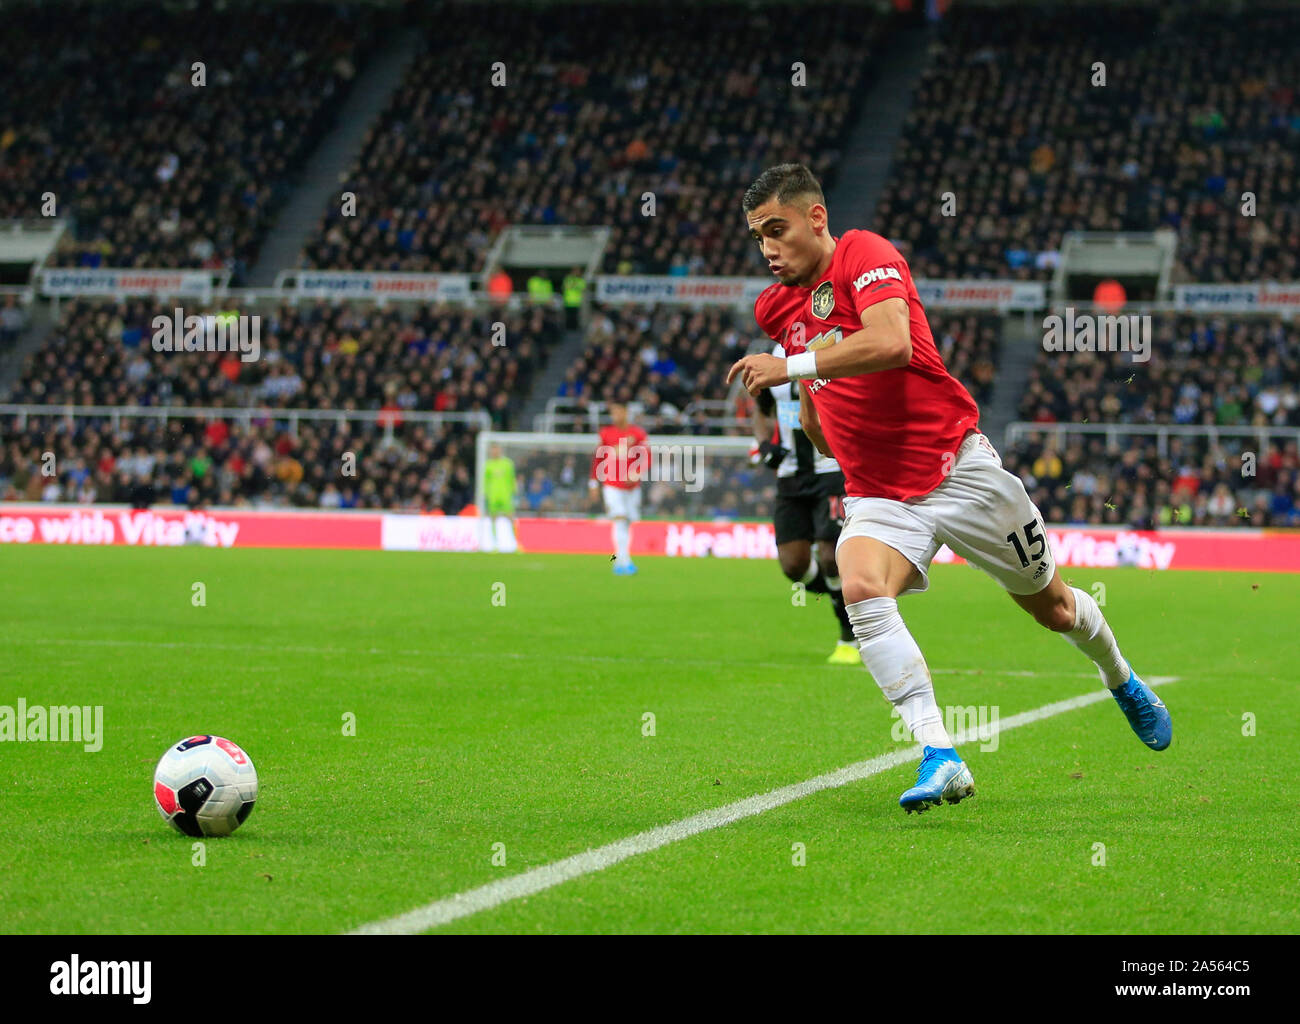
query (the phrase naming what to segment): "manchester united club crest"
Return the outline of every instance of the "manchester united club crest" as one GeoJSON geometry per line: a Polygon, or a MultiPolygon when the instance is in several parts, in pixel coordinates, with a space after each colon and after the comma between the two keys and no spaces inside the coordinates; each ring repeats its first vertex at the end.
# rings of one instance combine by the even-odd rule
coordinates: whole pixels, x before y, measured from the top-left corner
{"type": "Polygon", "coordinates": [[[815,289],[812,296],[811,305],[813,316],[822,319],[826,319],[834,308],[834,300],[833,285],[831,281],[825,281],[815,289]]]}

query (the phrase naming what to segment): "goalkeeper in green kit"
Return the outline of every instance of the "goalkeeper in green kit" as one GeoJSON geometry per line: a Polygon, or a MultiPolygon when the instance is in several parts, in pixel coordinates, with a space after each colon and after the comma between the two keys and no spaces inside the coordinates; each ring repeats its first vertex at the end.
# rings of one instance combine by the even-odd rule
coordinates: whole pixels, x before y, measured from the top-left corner
{"type": "Polygon", "coordinates": [[[504,456],[500,445],[495,443],[490,446],[489,456],[484,465],[484,488],[485,508],[484,549],[511,552],[520,550],[514,528],[515,507],[514,502],[517,486],[515,468],[512,460],[504,456]]]}

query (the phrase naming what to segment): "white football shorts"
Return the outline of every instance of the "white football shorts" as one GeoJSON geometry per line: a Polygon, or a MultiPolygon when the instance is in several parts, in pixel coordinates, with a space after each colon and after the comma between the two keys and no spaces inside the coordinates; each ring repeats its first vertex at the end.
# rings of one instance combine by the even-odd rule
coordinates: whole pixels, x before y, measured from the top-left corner
{"type": "Polygon", "coordinates": [[[919,570],[921,581],[902,593],[920,593],[929,588],[929,565],[943,544],[997,581],[1007,592],[1023,596],[1038,593],[1050,583],[1056,568],[1041,514],[1018,477],[1002,468],[1001,458],[986,437],[976,431],[962,442],[951,471],[939,486],[923,497],[902,501],[876,497],[845,497],[845,521],[836,549],[852,536],[877,539],[900,552],[919,570]]]}
{"type": "Polygon", "coordinates": [[[631,522],[640,520],[641,496],[641,488],[624,489],[603,483],[602,487],[608,518],[624,518],[631,522]]]}

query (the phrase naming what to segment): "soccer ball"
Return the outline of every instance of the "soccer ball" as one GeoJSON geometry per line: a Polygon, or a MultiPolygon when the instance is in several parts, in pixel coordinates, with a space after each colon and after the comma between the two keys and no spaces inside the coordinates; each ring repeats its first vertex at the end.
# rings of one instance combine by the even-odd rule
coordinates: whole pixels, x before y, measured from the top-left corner
{"type": "Polygon", "coordinates": [[[258,794],[258,777],[250,758],[239,746],[225,738],[209,735],[195,735],[183,740],[169,749],[159,761],[154,778],[154,797],[156,806],[164,819],[181,832],[192,837],[229,835],[246,819],[252,810],[258,794]]]}

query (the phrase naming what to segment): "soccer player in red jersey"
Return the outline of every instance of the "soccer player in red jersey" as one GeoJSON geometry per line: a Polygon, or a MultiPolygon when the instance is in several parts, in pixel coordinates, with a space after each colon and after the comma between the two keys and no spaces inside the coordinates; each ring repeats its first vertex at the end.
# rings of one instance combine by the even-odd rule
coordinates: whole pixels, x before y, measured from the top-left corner
{"type": "Polygon", "coordinates": [[[1042,625],[1061,634],[1092,660],[1141,741],[1159,751],[1171,742],[1170,715],[1161,701],[1132,671],[1092,595],[1067,585],[1057,571],[1039,510],[979,429],[977,403],[942,364],[907,263],[887,239],[862,229],[831,236],[823,192],[809,169],[787,163],[766,170],[744,193],[746,224],[778,282],[761,293],[754,308],[757,323],[787,355],[750,354],[733,365],[727,379],[739,376],[751,395],[794,379],[807,382],[800,390],[802,428],[824,454],[837,458],[846,480],[845,520],[836,551],[845,602],[863,662],[924,750],[917,781],[899,800],[909,813],[974,794],[972,774],[953,748],[936,701],[929,668],[898,612],[897,597],[929,588],[928,565],[943,543],[993,578],[1042,625]]]}
{"type": "Polygon", "coordinates": [[[646,432],[640,427],[629,423],[626,405],[610,404],[611,424],[599,429],[599,445],[593,458],[590,488],[602,487],[607,514],[612,519],[615,556],[613,570],[616,575],[634,575],[637,570],[630,557],[631,524],[640,518],[641,482],[649,468],[649,452],[646,432]]]}

